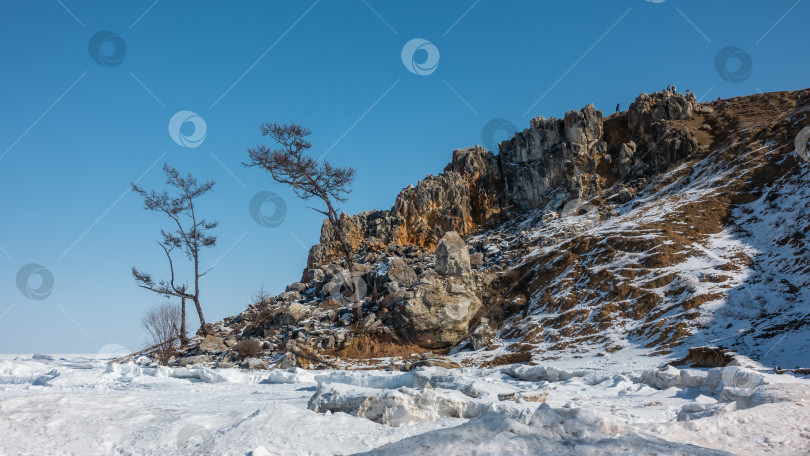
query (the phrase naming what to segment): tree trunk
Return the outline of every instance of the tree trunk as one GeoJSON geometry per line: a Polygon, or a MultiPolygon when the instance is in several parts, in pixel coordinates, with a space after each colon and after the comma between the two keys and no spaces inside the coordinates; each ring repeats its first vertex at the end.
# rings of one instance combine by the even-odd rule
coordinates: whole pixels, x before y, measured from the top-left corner
{"type": "Polygon", "coordinates": [[[186,326],[186,299],[184,296],[181,300],[181,322],[180,333],[179,337],[180,337],[181,346],[186,346],[188,342],[186,326]]]}
{"type": "Polygon", "coordinates": [[[200,302],[199,304],[199,299],[195,296],[193,299],[199,318],[201,325],[201,331],[203,336],[208,336],[207,331],[206,324],[201,307],[200,302]]]}
{"type": "MultiPolygon", "coordinates": [[[[354,264],[352,258],[352,253],[342,231],[342,226],[341,219],[333,208],[330,201],[326,198],[324,200],[328,208],[328,215],[329,219],[343,250],[349,273],[349,287],[353,298],[357,292],[354,280],[354,264]]],[[[352,310],[355,321],[359,323],[362,316],[361,302],[357,302],[352,310]]]]}

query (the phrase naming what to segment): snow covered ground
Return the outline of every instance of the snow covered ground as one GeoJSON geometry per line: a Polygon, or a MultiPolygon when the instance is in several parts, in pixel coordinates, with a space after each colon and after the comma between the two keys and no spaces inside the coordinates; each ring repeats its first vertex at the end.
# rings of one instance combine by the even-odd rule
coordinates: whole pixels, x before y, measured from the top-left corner
{"type": "Polygon", "coordinates": [[[697,369],[654,368],[661,360],[622,352],[602,358],[572,360],[538,366],[505,366],[500,368],[447,370],[436,367],[407,372],[373,370],[335,371],[156,368],[129,364],[107,364],[93,356],[57,355],[5,356],[0,359],[0,454],[106,454],[328,455],[371,454],[401,455],[614,454],[707,455],[810,454],[810,380],[784,375],[759,373],[747,368],[697,369]]]}

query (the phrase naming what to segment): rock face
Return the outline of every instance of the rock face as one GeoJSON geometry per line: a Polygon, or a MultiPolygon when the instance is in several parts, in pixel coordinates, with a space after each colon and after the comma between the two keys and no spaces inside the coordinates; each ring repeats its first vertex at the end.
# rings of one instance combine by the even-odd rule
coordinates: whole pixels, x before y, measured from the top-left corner
{"type": "MultiPolygon", "coordinates": [[[[454,151],[451,162],[440,175],[427,177],[414,186],[403,189],[390,210],[368,211],[355,215],[342,214],[341,219],[344,233],[351,247],[357,249],[363,245],[415,245],[432,250],[446,231],[455,231],[463,236],[492,221],[505,217],[511,209],[524,210],[543,208],[558,211],[570,200],[590,198],[617,181],[660,171],[670,164],[693,154],[698,148],[695,133],[690,127],[672,123],[690,119],[699,110],[694,94],[683,95],[666,91],[650,94],[642,93],[619,119],[621,125],[606,132],[602,112],[589,105],[582,109],[567,112],[562,119],[538,117],[531,120],[529,128],[500,143],[498,156],[479,146],[454,151]]],[[[332,226],[325,222],[322,227],[320,242],[311,249],[308,261],[309,269],[341,256],[339,245],[332,226]]],[[[631,189],[622,198],[633,198],[631,189]]]]}
{"type": "Polygon", "coordinates": [[[405,293],[403,298],[392,309],[394,327],[404,339],[426,348],[444,348],[453,346],[468,336],[471,323],[482,306],[482,302],[476,294],[470,277],[463,279],[459,277],[443,276],[433,273],[428,273],[413,287],[405,293]]]}
{"type": "Polygon", "coordinates": [[[435,254],[436,261],[435,266],[435,270],[441,274],[450,275],[462,275],[470,272],[471,267],[469,255],[466,244],[456,231],[449,231],[440,240],[436,249],[435,254]]]}
{"type": "Polygon", "coordinates": [[[698,105],[693,92],[686,96],[665,91],[656,93],[650,95],[642,93],[630,106],[627,113],[627,126],[641,154],[646,156],[646,163],[639,161],[634,162],[637,174],[644,172],[660,171],[670,164],[688,156],[697,151],[697,142],[695,138],[695,133],[689,126],[675,126],[667,121],[680,121],[690,119],[697,110],[698,105]]]}
{"type": "Polygon", "coordinates": [[[555,197],[582,198],[596,193],[600,188],[602,181],[595,173],[600,160],[605,153],[606,147],[602,139],[603,127],[602,112],[589,105],[580,111],[569,111],[564,119],[539,117],[531,120],[529,129],[517,133],[515,137],[500,144],[500,161],[504,185],[505,198],[512,204],[523,209],[529,209],[544,206],[555,197]]]}
{"type": "MultiPolygon", "coordinates": [[[[415,186],[410,186],[402,190],[391,210],[379,211],[366,211],[356,215],[341,214],[343,230],[349,244],[355,250],[364,244],[371,245],[412,244],[432,249],[446,231],[456,231],[463,235],[501,215],[505,209],[501,190],[502,186],[499,162],[495,155],[483,148],[476,147],[454,151],[452,161],[439,176],[428,176],[415,186]]],[[[325,222],[321,230],[320,243],[311,249],[308,260],[308,267],[312,268],[340,256],[339,244],[331,225],[325,222]]]]}

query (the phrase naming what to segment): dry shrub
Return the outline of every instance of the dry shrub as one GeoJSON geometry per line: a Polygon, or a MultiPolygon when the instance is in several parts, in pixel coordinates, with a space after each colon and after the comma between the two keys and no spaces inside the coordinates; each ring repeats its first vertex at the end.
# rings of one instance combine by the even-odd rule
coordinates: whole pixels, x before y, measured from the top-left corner
{"type": "Polygon", "coordinates": [[[344,359],[366,359],[386,357],[406,357],[412,354],[419,354],[431,351],[416,345],[397,341],[392,337],[388,335],[382,335],[374,336],[367,334],[360,334],[345,343],[346,344],[341,348],[330,352],[344,359]]]}
{"type": "Polygon", "coordinates": [[[256,357],[260,353],[261,349],[261,344],[254,339],[244,339],[239,342],[233,346],[233,350],[239,357],[241,359],[256,357]]]}
{"type": "Polygon", "coordinates": [[[249,304],[255,304],[259,305],[262,304],[269,299],[273,297],[273,295],[269,291],[265,289],[263,283],[258,290],[251,296],[249,304]]]}
{"type": "Polygon", "coordinates": [[[488,367],[494,367],[506,365],[511,364],[522,363],[528,363],[532,358],[532,353],[527,351],[526,352],[512,353],[506,355],[498,356],[488,363],[488,367]]]}
{"type": "Polygon", "coordinates": [[[155,345],[156,347],[153,353],[157,358],[159,363],[166,366],[175,353],[175,350],[179,344],[179,328],[181,320],[181,311],[180,306],[169,302],[165,302],[157,306],[148,309],[142,319],[142,323],[146,331],[150,338],[150,346],[155,345]]]}
{"type": "Polygon", "coordinates": [[[259,310],[256,316],[256,322],[259,324],[264,324],[269,322],[277,315],[282,312],[281,308],[268,305],[259,310]]]}

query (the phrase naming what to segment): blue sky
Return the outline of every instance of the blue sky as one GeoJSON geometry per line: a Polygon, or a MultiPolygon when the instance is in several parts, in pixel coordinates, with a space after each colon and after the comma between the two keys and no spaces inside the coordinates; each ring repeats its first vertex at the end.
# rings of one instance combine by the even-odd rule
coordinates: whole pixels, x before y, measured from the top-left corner
{"type": "MultiPolygon", "coordinates": [[[[0,125],[0,353],[94,353],[109,343],[136,349],[144,344],[139,320],[145,309],[164,300],[135,286],[129,272],[133,264],[161,276],[167,269],[156,241],[166,219],[142,210],[142,201],[127,188],[133,180],[146,187],[163,188],[162,163],[167,162],[202,179],[216,179],[216,191],[199,203],[206,216],[220,221],[218,247],[204,251],[203,266],[217,265],[202,283],[202,302],[209,322],[240,312],[261,283],[274,293],[301,277],[308,247],[318,240],[321,217],[260,170],[243,168],[247,148],[263,141],[257,126],[263,121],[298,122],[312,127],[313,154],[357,169],[357,180],[345,212],[390,208],[400,189],[444,168],[453,149],[487,143],[481,132],[492,119],[504,119],[522,130],[534,116],[558,116],[591,103],[609,115],[619,102],[624,110],[637,95],[675,84],[706,99],[806,88],[810,66],[804,47],[810,1],[506,1],[484,0],[386,2],[381,0],[229,2],[141,1],[137,2],[38,1],[4,1],[0,7],[0,125]],[[168,132],[169,120],[179,111],[191,111],[206,121],[206,137],[196,148],[181,147],[168,132]],[[284,198],[288,213],[279,227],[257,225],[247,209],[252,196],[266,190],[284,198]],[[29,299],[17,286],[18,272],[31,262],[44,266],[54,279],[44,299],[29,299]],[[416,38],[432,43],[405,60],[419,65],[438,49],[438,65],[417,75],[403,64],[402,48],[416,38]],[[106,43],[91,58],[90,41],[100,31],[112,32],[106,43]],[[127,46],[120,63],[98,58],[114,54],[116,41],[127,46]],[[718,53],[732,45],[737,57],[716,64],[718,53]]],[[[26,285],[36,291],[42,276],[35,274],[26,285]]],[[[194,130],[186,123],[180,133],[188,136],[194,130]]]]}

